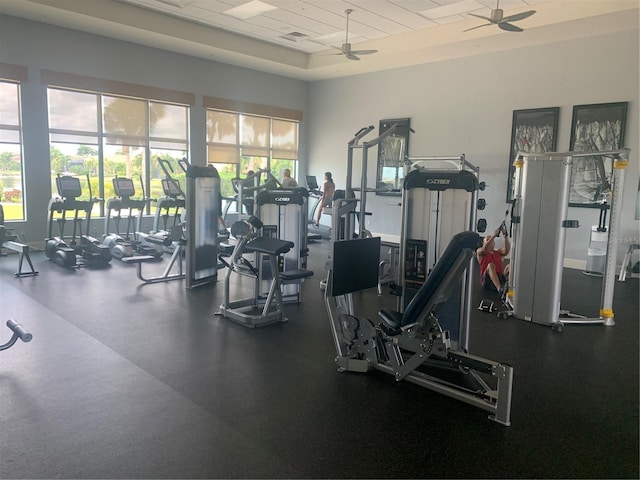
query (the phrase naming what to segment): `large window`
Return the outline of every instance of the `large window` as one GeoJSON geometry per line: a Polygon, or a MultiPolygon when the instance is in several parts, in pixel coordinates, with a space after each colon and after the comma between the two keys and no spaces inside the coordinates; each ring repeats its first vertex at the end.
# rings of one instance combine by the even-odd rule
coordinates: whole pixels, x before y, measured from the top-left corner
{"type": "Polygon", "coordinates": [[[20,86],[18,82],[0,81],[0,199],[6,220],[25,220],[23,177],[22,148],[22,139],[20,99],[20,86]]]}
{"type": "MultiPolygon", "coordinates": [[[[92,196],[107,199],[115,195],[112,181],[116,176],[132,178],[136,187],[136,197],[142,197],[142,184],[148,197],[155,198],[162,196],[161,180],[164,175],[157,158],[166,159],[177,166],[178,161],[187,156],[188,149],[189,107],[165,102],[50,87],[48,91],[52,191],[56,193],[55,180],[56,175],[82,175],[83,198],[88,198],[90,181],[92,196]]],[[[104,215],[104,203],[94,206],[94,213],[104,215]]],[[[152,203],[148,212],[155,210],[152,203]]]]}
{"type": "Polygon", "coordinates": [[[221,176],[221,188],[223,196],[234,196],[231,179],[239,176],[244,177],[249,170],[268,169],[276,178],[281,179],[283,170],[289,168],[295,178],[297,174],[298,160],[298,122],[294,121],[233,112],[209,109],[207,113],[207,140],[208,164],[215,166],[221,176]]]}

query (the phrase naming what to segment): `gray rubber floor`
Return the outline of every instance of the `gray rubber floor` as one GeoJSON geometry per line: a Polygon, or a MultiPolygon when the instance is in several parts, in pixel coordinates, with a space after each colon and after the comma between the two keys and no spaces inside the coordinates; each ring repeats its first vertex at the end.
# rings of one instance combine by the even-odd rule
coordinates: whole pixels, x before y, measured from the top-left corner
{"type": "MultiPolygon", "coordinates": [[[[472,353],[515,366],[511,428],[488,421],[486,412],[407,383],[398,383],[383,373],[354,374],[337,372],[333,361],[335,352],[320,288],[329,243],[311,243],[310,267],[316,274],[304,284],[303,303],[284,307],[289,322],[251,330],[213,315],[222,300],[222,282],[188,291],[182,281],[143,286],[135,276],[135,267],[115,261],[107,269],[66,271],[37,253],[32,255],[40,276],[15,279],[16,255],[0,258],[0,319],[15,318],[34,335],[33,341],[0,353],[0,478],[639,478],[638,360],[639,284],[637,278],[617,283],[614,306],[617,326],[567,326],[561,334],[549,328],[474,310],[470,345],[472,353]]],[[[599,308],[601,279],[566,269],[563,284],[563,309],[594,316],[599,308]]],[[[395,297],[368,292],[356,298],[361,312],[373,318],[379,308],[395,306],[395,297]]],[[[9,339],[9,330],[0,324],[0,344],[9,339]]],[[[479,290],[473,294],[475,304],[488,295],[479,290]]],[[[233,293],[245,288],[234,284],[233,293]]]]}

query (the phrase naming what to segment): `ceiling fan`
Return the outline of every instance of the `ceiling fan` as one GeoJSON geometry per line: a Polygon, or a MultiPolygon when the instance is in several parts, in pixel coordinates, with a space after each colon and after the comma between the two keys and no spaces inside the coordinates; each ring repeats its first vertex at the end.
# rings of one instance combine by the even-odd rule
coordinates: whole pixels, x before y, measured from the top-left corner
{"type": "Polygon", "coordinates": [[[464,30],[465,32],[486,26],[497,24],[499,28],[506,31],[515,32],[522,32],[523,29],[509,22],[517,21],[525,19],[537,12],[535,10],[531,10],[517,14],[512,15],[505,17],[503,15],[503,10],[499,8],[499,0],[497,1],[496,9],[491,10],[491,16],[487,17],[471,13],[467,14],[488,21],[489,23],[481,25],[464,30]]]}
{"type": "Polygon", "coordinates": [[[342,52],[336,55],[345,55],[347,59],[354,60],[360,60],[359,55],[366,55],[376,53],[379,51],[377,50],[352,50],[352,47],[348,40],[348,35],[349,15],[354,11],[351,9],[345,9],[346,19],[346,32],[345,43],[343,43],[340,49],[342,52]]]}

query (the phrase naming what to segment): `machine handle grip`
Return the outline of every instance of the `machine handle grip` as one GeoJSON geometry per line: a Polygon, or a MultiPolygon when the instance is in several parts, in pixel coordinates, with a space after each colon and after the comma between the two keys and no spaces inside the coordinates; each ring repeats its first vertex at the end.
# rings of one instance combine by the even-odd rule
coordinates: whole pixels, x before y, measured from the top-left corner
{"type": "Polygon", "coordinates": [[[12,319],[8,319],[6,323],[7,327],[24,342],[27,343],[32,340],[32,334],[26,331],[23,326],[12,319]]]}

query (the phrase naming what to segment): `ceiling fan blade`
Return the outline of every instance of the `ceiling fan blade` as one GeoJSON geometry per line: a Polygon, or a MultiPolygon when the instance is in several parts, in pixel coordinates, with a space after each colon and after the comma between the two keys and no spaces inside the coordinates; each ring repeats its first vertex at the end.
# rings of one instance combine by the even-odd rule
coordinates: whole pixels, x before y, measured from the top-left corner
{"type": "Polygon", "coordinates": [[[503,18],[501,22],[509,22],[522,20],[527,18],[536,13],[535,9],[528,11],[517,14],[511,15],[503,18]]]}
{"type": "Polygon", "coordinates": [[[483,27],[492,25],[492,23],[489,23],[480,25],[464,30],[463,32],[465,32],[477,29],[483,27]]]}
{"type": "Polygon", "coordinates": [[[521,28],[506,22],[502,22],[498,24],[498,28],[502,29],[506,31],[515,32],[521,32],[524,30],[521,28]]]}
{"type": "Polygon", "coordinates": [[[489,22],[494,23],[492,19],[489,17],[484,16],[471,13],[467,13],[467,15],[468,15],[485,20],[489,22]]]}
{"type": "Polygon", "coordinates": [[[352,54],[359,55],[366,55],[373,54],[378,52],[378,50],[354,50],[356,51],[351,51],[352,54]]]}
{"type": "Polygon", "coordinates": [[[361,59],[358,56],[354,55],[353,51],[345,54],[347,59],[359,61],[361,59]]]}

